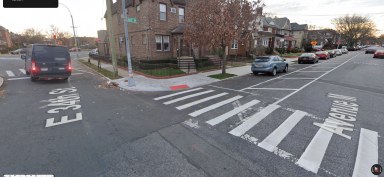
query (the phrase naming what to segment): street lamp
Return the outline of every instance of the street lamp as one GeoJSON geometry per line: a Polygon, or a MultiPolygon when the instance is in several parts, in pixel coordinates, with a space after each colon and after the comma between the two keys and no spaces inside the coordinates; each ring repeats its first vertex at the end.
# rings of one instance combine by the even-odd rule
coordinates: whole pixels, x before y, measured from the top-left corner
{"type": "Polygon", "coordinates": [[[79,59],[78,51],[77,46],[78,48],[77,44],[76,35],[74,27],[73,18],[71,14],[71,12],[68,7],[61,3],[58,4],[60,4],[67,8],[70,13],[71,18],[72,20],[72,24],[74,35],[75,40],[76,48],[77,59],[79,59]]]}

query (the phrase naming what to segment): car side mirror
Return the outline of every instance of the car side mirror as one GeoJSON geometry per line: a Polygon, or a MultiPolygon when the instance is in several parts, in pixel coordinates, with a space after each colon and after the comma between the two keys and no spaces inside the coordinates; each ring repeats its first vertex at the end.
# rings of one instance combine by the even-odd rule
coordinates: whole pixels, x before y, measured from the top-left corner
{"type": "Polygon", "coordinates": [[[283,59],[283,61],[286,61],[286,59],[283,59]]]}

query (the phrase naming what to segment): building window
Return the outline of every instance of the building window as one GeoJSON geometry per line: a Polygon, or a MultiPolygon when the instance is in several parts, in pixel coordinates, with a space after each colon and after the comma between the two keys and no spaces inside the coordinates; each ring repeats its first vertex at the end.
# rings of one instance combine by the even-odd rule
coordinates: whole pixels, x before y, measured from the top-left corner
{"type": "Polygon", "coordinates": [[[184,23],[184,8],[179,8],[179,23],[184,23]]]}
{"type": "MultiPolygon", "coordinates": [[[[119,49],[121,50],[122,49],[121,42],[120,38],[122,37],[119,37],[119,49]]],[[[115,38],[115,40],[116,40],[116,39],[115,38]]]]}
{"type": "Polygon", "coordinates": [[[158,35],[155,36],[156,40],[156,50],[158,51],[162,51],[162,36],[158,35]]]}
{"type": "Polygon", "coordinates": [[[138,4],[137,8],[137,12],[140,11],[140,6],[138,4]]]}
{"type": "Polygon", "coordinates": [[[131,43],[134,44],[135,44],[134,36],[131,36],[131,43]]]}
{"type": "Polygon", "coordinates": [[[238,49],[238,40],[234,40],[233,42],[232,40],[231,49],[238,49]]]}
{"type": "Polygon", "coordinates": [[[170,47],[169,36],[163,36],[163,39],[164,51],[169,51],[170,49],[170,47]]]}
{"type": "Polygon", "coordinates": [[[155,36],[156,40],[156,50],[159,51],[170,51],[170,38],[169,36],[165,36],[157,35],[155,36]]]}
{"type": "Polygon", "coordinates": [[[147,42],[146,35],[144,33],[142,36],[142,44],[147,44],[147,42]]]}
{"type": "Polygon", "coordinates": [[[166,21],[166,5],[164,4],[159,4],[160,6],[160,20],[165,21],[166,21]]]}
{"type": "Polygon", "coordinates": [[[119,14],[117,14],[118,22],[118,24],[120,24],[120,20],[121,18],[119,14]]]}
{"type": "Polygon", "coordinates": [[[268,28],[268,32],[272,32],[272,28],[268,28]]]}

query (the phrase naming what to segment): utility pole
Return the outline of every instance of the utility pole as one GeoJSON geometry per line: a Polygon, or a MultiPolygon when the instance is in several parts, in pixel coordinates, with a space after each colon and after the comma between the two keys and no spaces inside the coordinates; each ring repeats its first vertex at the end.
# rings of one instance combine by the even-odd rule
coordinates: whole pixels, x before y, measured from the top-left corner
{"type": "MultiPolygon", "coordinates": [[[[341,33],[339,33],[339,40],[341,43],[341,33]]],[[[339,45],[338,43],[337,49],[339,49],[339,45]]]]}
{"type": "Polygon", "coordinates": [[[111,50],[112,60],[113,65],[114,77],[117,77],[118,75],[117,62],[116,58],[115,45],[113,29],[113,22],[111,8],[111,0],[106,0],[107,10],[107,23],[108,27],[111,50]]]}
{"type": "MultiPolygon", "coordinates": [[[[129,37],[127,23],[127,19],[125,5],[125,0],[121,0],[122,2],[123,13],[124,19],[124,24],[126,43],[127,58],[128,62],[129,73],[128,82],[128,86],[134,86],[136,85],[133,76],[131,61],[130,49],[129,44],[129,37]]],[[[148,39],[148,36],[147,37],[148,39]]]]}

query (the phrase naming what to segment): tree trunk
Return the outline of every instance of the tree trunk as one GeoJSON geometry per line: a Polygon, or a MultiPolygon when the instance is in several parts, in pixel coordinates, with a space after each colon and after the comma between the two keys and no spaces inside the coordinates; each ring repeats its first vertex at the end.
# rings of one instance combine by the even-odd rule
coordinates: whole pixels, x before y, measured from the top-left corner
{"type": "Polygon", "coordinates": [[[223,49],[223,54],[224,52],[223,57],[222,72],[222,76],[225,76],[226,74],[226,46],[223,45],[222,47],[223,49]]]}

